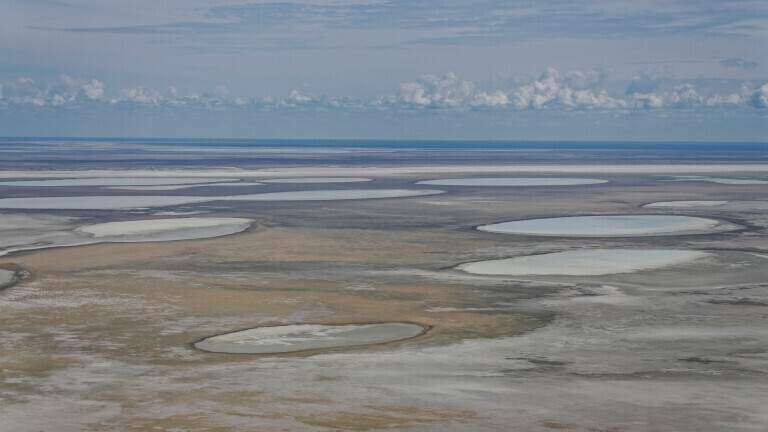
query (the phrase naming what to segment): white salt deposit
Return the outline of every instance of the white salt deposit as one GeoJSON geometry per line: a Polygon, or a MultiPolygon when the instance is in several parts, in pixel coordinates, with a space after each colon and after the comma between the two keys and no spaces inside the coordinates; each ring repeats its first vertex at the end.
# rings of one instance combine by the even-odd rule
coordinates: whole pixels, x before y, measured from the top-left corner
{"type": "Polygon", "coordinates": [[[245,195],[215,196],[81,196],[59,197],[11,198],[0,199],[0,208],[13,209],[61,209],[84,210],[104,210],[161,207],[218,201],[291,201],[373,199],[381,198],[409,197],[439,194],[444,192],[436,190],[379,189],[352,189],[348,190],[324,190],[280,192],[245,195]]]}
{"type": "Polygon", "coordinates": [[[164,190],[177,190],[201,187],[234,187],[257,186],[263,185],[263,183],[255,182],[227,182],[223,183],[201,183],[178,185],[166,185],[144,186],[114,186],[104,187],[104,189],[123,190],[161,191],[164,190]]]}
{"type": "Polygon", "coordinates": [[[677,208],[685,208],[708,207],[714,207],[721,206],[728,203],[728,201],[713,201],[695,200],[690,201],[674,201],[662,202],[650,203],[643,206],[644,207],[649,207],[654,208],[654,207],[677,208]]]}
{"type": "Polygon", "coordinates": [[[2,288],[14,281],[16,273],[13,271],[5,269],[0,269],[0,288],[2,288]]]}
{"type": "Polygon", "coordinates": [[[202,183],[214,183],[235,181],[235,179],[219,178],[177,177],[98,177],[94,178],[73,178],[63,179],[29,180],[0,182],[0,186],[37,187],[57,187],[80,186],[141,186],[164,185],[178,185],[202,183]]]}
{"type": "Polygon", "coordinates": [[[576,276],[603,275],[634,272],[682,264],[706,258],[710,255],[701,251],[652,249],[645,250],[598,249],[592,250],[558,252],[468,263],[457,266],[457,268],[469,273],[481,275],[518,276],[545,275],[561,275],[576,276]]]}
{"type": "Polygon", "coordinates": [[[739,201],[735,200],[733,201],[675,201],[657,202],[644,205],[643,207],[654,208],[708,208],[717,209],[740,210],[764,210],[768,209],[768,201],[762,200],[749,200],[739,201]]]}
{"type": "Polygon", "coordinates": [[[328,325],[313,325],[309,324],[268,327],[262,327],[210,337],[194,344],[196,348],[211,352],[264,354],[271,353],[284,353],[315,349],[383,343],[415,337],[423,332],[424,328],[419,325],[407,323],[379,323],[375,324],[347,325],[332,326],[328,325]]]}
{"type": "Polygon", "coordinates": [[[353,189],[345,190],[332,190],[298,191],[267,193],[248,195],[235,196],[224,198],[228,200],[257,201],[280,201],[303,200],[339,200],[407,197],[440,194],[445,192],[438,190],[420,190],[398,189],[353,189]]]}
{"type": "Polygon", "coordinates": [[[307,177],[305,178],[285,178],[279,179],[263,180],[264,183],[282,183],[291,184],[314,183],[340,183],[363,182],[373,181],[369,178],[351,177],[307,177]]]}
{"type": "Polygon", "coordinates": [[[135,221],[113,222],[84,226],[77,229],[78,232],[88,234],[95,238],[100,238],[120,236],[140,236],[184,230],[212,228],[227,228],[236,232],[244,231],[255,221],[251,219],[239,218],[174,218],[170,219],[139,220],[135,221]]]}
{"type": "Polygon", "coordinates": [[[170,206],[213,201],[217,197],[153,196],[72,196],[68,197],[49,197],[15,198],[0,199],[0,208],[17,209],[65,209],[88,210],[100,210],[123,209],[170,206]]]}
{"type": "Polygon", "coordinates": [[[483,178],[459,178],[428,180],[416,182],[418,184],[448,186],[482,186],[490,187],[513,186],[557,186],[580,185],[608,183],[608,180],[581,178],[549,177],[485,177],[483,178]]]}
{"type": "Polygon", "coordinates": [[[712,178],[707,180],[714,183],[736,185],[749,185],[768,184],[768,181],[764,180],[750,179],[738,179],[716,178],[712,178]]]}
{"type": "MultiPolygon", "coordinates": [[[[10,235],[0,235],[0,257],[15,252],[60,247],[80,246],[106,242],[147,242],[185,240],[217,237],[241,232],[248,229],[255,220],[242,218],[167,218],[160,219],[114,222],[82,226],[76,229],[69,223],[56,227],[47,228],[41,224],[37,225],[42,227],[39,233],[34,230],[0,230],[0,234],[14,233],[10,235]]],[[[29,219],[31,224],[41,216],[34,219],[29,219]]]]}
{"type": "Polygon", "coordinates": [[[583,216],[548,218],[513,221],[481,226],[477,230],[498,233],[549,236],[595,237],[620,236],[652,236],[682,234],[697,234],[728,231],[742,228],[737,225],[707,218],[670,215],[611,215],[607,216],[583,216]]]}
{"type": "Polygon", "coordinates": [[[733,185],[749,185],[768,184],[768,180],[756,179],[745,179],[723,178],[712,177],[702,176],[674,176],[675,178],[671,181],[695,181],[708,182],[720,184],[733,185]]]}

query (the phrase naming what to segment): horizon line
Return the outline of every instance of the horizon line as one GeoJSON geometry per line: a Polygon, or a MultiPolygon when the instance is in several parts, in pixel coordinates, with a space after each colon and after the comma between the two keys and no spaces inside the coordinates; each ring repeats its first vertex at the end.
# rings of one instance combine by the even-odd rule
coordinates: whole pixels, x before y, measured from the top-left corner
{"type": "Polygon", "coordinates": [[[606,140],[572,140],[550,139],[449,139],[399,138],[272,138],[268,137],[260,138],[238,137],[233,138],[213,137],[111,137],[45,136],[0,136],[0,140],[60,140],[73,141],[77,140],[86,141],[108,140],[121,141],[155,140],[160,141],[171,141],[176,140],[199,141],[215,140],[226,141],[280,141],[303,142],[358,142],[412,142],[437,143],[441,142],[456,143],[468,143],[472,142],[491,143],[568,143],[579,144],[594,143],[598,144],[609,143],[626,143],[659,144],[663,143],[680,144],[768,144],[768,140],[764,141],[726,141],[714,140],[710,141],[694,140],[628,140],[624,139],[606,140]]]}

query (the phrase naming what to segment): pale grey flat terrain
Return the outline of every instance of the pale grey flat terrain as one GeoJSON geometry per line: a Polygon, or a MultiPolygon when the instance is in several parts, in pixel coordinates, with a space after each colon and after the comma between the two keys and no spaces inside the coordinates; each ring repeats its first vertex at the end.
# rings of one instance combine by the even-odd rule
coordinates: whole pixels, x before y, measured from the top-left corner
{"type": "Polygon", "coordinates": [[[198,196],[156,196],[150,195],[82,196],[46,197],[12,198],[0,199],[0,209],[30,209],[53,210],[112,210],[154,207],[165,207],[219,201],[312,201],[368,199],[404,197],[439,194],[443,192],[438,190],[376,189],[356,189],[354,190],[325,190],[280,192],[244,195],[198,196]]]}
{"type": "MultiPolygon", "coordinates": [[[[0,202],[37,202],[36,208],[2,210],[0,224],[0,286],[26,269],[30,276],[0,291],[0,428],[22,432],[152,430],[293,431],[378,430],[394,431],[755,432],[768,429],[765,407],[768,390],[768,241],[768,216],[760,208],[759,184],[659,180],[658,175],[699,175],[748,181],[765,179],[768,164],[658,161],[621,152],[621,164],[599,153],[531,154],[492,152],[482,162],[465,152],[466,164],[457,163],[455,153],[409,151],[421,164],[384,163],[399,154],[390,149],[358,166],[330,158],[359,156],[354,149],[311,153],[330,161],[299,166],[236,165],[232,168],[170,165],[122,170],[124,177],[164,176],[251,181],[273,178],[357,176],[376,179],[349,189],[327,190],[327,186],[266,183],[256,195],[167,196],[148,189],[109,196],[86,184],[43,195],[40,189],[0,186],[0,202]],[[593,184],[526,187],[456,187],[442,193],[413,185],[434,178],[520,175],[581,176],[609,181],[593,184]],[[542,235],[477,230],[500,221],[533,223],[542,235]],[[465,270],[483,262],[493,267],[473,274],[465,270]],[[428,164],[433,157],[449,158],[448,162],[428,164]]],[[[115,177],[116,165],[88,166],[67,178],[115,177]]],[[[23,178],[16,172],[2,172],[9,179],[23,178]]],[[[44,174],[30,168],[28,178],[44,174]]],[[[49,177],[62,165],[44,170],[49,177]]]]}

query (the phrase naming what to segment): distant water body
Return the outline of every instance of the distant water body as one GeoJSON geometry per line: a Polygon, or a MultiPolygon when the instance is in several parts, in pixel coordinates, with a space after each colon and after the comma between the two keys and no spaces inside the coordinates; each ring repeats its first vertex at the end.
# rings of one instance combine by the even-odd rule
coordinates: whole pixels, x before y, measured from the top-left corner
{"type": "Polygon", "coordinates": [[[444,164],[449,165],[476,164],[577,164],[581,163],[650,164],[768,164],[768,143],[634,142],[605,141],[583,142],[555,141],[513,141],[333,140],[241,139],[122,139],[100,138],[77,139],[71,138],[0,138],[0,171],[33,170],[163,169],[173,167],[198,168],[215,166],[224,167],[259,168],[281,166],[365,166],[409,164],[444,164]]]}
{"type": "Polygon", "coordinates": [[[8,146],[23,144],[54,145],[63,149],[69,144],[95,144],[104,143],[134,145],[138,144],[171,147],[203,147],[256,148],[260,147],[323,148],[378,148],[401,149],[474,149],[565,150],[616,150],[687,151],[762,152],[768,151],[768,142],[678,142],[600,141],[505,141],[467,140],[363,140],[345,139],[341,140],[325,139],[314,140],[296,139],[204,139],[170,138],[78,138],[26,137],[22,138],[0,137],[0,150],[8,146]]]}

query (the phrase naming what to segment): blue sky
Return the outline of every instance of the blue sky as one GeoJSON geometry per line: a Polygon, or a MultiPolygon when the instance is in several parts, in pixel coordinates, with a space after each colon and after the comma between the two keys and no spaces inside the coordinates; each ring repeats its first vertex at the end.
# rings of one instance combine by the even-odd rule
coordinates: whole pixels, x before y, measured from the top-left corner
{"type": "Polygon", "coordinates": [[[457,0],[391,1],[304,0],[290,1],[222,0],[136,0],[121,2],[98,0],[5,0],[0,3],[0,136],[95,136],[462,139],[679,140],[766,141],[768,131],[768,1],[546,1],[457,0]]]}

